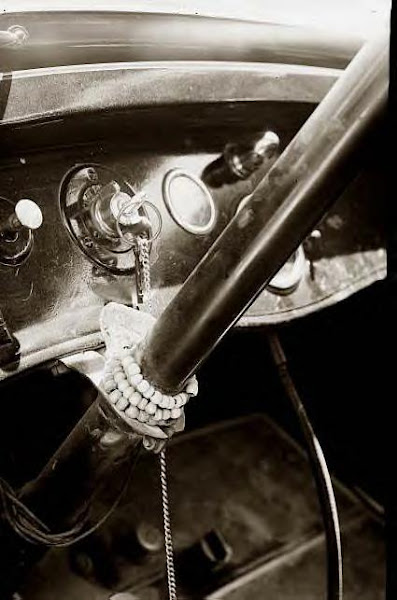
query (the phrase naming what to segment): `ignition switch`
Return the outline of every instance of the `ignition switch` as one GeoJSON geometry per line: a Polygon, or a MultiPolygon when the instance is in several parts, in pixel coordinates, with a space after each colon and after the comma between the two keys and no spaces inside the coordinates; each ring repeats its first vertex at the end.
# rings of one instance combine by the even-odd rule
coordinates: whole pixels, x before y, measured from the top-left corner
{"type": "Polygon", "coordinates": [[[92,222],[96,232],[105,237],[118,239],[123,237],[128,234],[134,236],[151,231],[151,224],[149,219],[145,215],[140,213],[139,209],[145,200],[144,194],[128,194],[120,190],[120,186],[116,181],[112,181],[99,190],[92,202],[91,211],[92,222]]]}
{"type": "Polygon", "coordinates": [[[135,191],[129,183],[114,170],[101,164],[77,165],[67,173],[60,187],[60,209],[64,224],[71,238],[90,261],[105,270],[117,275],[128,275],[133,273],[136,266],[134,242],[138,236],[145,234],[149,242],[159,235],[161,227],[161,219],[158,209],[147,200],[144,193],[135,191]]]}

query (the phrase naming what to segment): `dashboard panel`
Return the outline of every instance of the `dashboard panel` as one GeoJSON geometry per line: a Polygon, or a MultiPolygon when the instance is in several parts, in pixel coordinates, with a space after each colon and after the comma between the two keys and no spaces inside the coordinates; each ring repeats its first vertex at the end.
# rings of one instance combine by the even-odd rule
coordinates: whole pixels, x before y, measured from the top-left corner
{"type": "MultiPolygon", "coordinates": [[[[2,80],[8,95],[1,124],[0,195],[14,204],[23,197],[33,200],[42,210],[43,224],[34,234],[34,246],[27,260],[18,267],[0,266],[0,306],[5,324],[21,346],[17,359],[0,367],[0,378],[47,360],[102,345],[98,318],[103,304],[112,300],[133,306],[136,296],[133,259],[130,274],[117,274],[92,262],[70,237],[60,210],[60,187],[67,173],[76,166],[112,169],[135,193],[144,193],[161,217],[161,233],[151,246],[153,313],[160,314],[251,192],[338,77],[338,70],[295,66],[169,63],[162,65],[120,65],[32,70],[2,80]],[[209,231],[196,234],[181,226],[170,213],[163,187],[170,173],[179,170],[202,182],[211,166],[217,164],[231,143],[246,148],[267,131],[273,132],[280,141],[277,154],[263,159],[245,179],[233,177],[217,184],[206,181],[206,188],[213,203],[216,217],[209,231]]],[[[380,159],[371,156],[362,166],[360,174],[301,247],[301,272],[298,284],[285,294],[270,287],[264,289],[238,323],[239,327],[270,325],[301,317],[332,304],[385,277],[386,263],[382,224],[382,208],[377,200],[385,183],[380,159]]]]}

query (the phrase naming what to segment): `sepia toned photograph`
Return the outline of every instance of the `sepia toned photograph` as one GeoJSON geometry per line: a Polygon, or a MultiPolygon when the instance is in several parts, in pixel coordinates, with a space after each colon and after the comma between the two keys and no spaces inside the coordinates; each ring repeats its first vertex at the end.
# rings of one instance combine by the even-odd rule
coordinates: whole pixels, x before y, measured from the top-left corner
{"type": "Polygon", "coordinates": [[[394,477],[397,443],[388,438],[395,393],[388,335],[394,330],[393,309],[397,301],[397,213],[388,184],[393,178],[395,149],[390,116],[395,111],[394,8],[390,0],[0,0],[0,600],[372,600],[397,599],[397,487],[394,477]]]}

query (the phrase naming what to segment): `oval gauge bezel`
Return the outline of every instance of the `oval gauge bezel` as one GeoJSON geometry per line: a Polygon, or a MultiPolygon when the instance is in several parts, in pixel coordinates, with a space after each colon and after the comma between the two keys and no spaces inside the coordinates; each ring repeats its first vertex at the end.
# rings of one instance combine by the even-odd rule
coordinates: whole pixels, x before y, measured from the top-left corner
{"type": "Polygon", "coordinates": [[[180,168],[173,168],[164,175],[162,189],[164,202],[170,215],[177,224],[180,227],[189,233],[196,235],[205,235],[211,232],[215,227],[217,216],[217,212],[214,200],[209,190],[202,180],[190,172],[180,168]],[[200,226],[190,223],[180,215],[173,205],[171,192],[170,188],[172,183],[177,177],[184,177],[191,180],[196,185],[200,188],[207,200],[210,208],[210,218],[207,224],[203,226],[200,226]]]}

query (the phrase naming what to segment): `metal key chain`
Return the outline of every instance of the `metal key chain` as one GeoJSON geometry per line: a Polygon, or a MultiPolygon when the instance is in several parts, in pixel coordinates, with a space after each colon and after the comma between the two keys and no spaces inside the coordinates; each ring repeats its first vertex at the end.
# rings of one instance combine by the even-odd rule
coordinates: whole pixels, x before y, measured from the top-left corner
{"type": "MultiPolygon", "coordinates": [[[[171,524],[169,506],[166,455],[165,447],[159,455],[163,518],[164,540],[166,559],[167,578],[168,588],[168,596],[169,600],[177,600],[176,582],[173,545],[171,524]]],[[[147,236],[144,234],[137,237],[136,244],[136,264],[138,265],[137,276],[137,292],[138,300],[150,313],[151,307],[151,278],[150,261],[149,242],[147,236]]]]}

